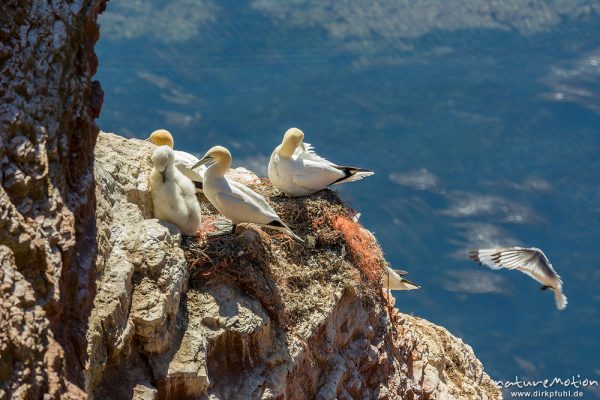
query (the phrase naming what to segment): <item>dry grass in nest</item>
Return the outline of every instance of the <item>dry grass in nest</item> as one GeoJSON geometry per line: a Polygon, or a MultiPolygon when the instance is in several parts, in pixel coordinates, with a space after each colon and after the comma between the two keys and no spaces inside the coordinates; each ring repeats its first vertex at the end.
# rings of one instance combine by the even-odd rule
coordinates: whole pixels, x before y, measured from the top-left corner
{"type": "MultiPolygon", "coordinates": [[[[256,180],[249,185],[268,200],[278,214],[306,243],[302,244],[284,234],[248,224],[239,227],[236,233],[211,238],[206,236],[186,240],[183,245],[192,277],[192,287],[202,285],[209,280],[221,280],[237,286],[258,299],[271,317],[295,330],[301,331],[306,325],[312,323],[311,316],[315,315],[315,311],[333,307],[346,288],[354,287],[357,293],[370,297],[380,292],[380,274],[384,262],[379,248],[373,238],[356,222],[350,218],[355,213],[343,204],[335,192],[324,190],[306,198],[287,198],[280,195],[267,180],[256,180]]],[[[224,220],[209,203],[202,202],[203,217],[205,221],[224,220]]]]}

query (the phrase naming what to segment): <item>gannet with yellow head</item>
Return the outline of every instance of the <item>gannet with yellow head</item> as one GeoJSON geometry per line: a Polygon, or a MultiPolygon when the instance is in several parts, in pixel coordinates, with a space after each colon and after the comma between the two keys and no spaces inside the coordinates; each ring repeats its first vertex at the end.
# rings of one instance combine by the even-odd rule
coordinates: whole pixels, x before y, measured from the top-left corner
{"type": "MultiPolygon", "coordinates": [[[[192,181],[195,186],[197,192],[202,192],[202,184],[204,173],[207,167],[201,167],[195,170],[192,168],[194,164],[198,163],[199,159],[191,154],[181,151],[174,150],[174,158],[175,166],[187,177],[192,181]]],[[[158,146],[167,146],[173,149],[174,147],[174,139],[170,132],[164,129],[158,129],[151,133],[150,137],[146,140],[151,142],[158,146]]]]}
{"type": "Polygon", "coordinates": [[[153,153],[151,159],[154,166],[150,175],[150,180],[151,192],[154,209],[154,216],[160,220],[170,222],[178,226],[183,234],[189,236],[194,236],[200,227],[201,223],[201,210],[195,194],[195,188],[191,180],[181,173],[174,165],[175,156],[173,150],[167,146],[159,146],[153,153]]]}
{"type": "Polygon", "coordinates": [[[311,145],[303,142],[304,133],[296,128],[290,128],[284,135],[282,143],[274,149],[269,162],[268,174],[273,186],[288,196],[295,197],[308,196],[331,185],[360,180],[367,176],[373,175],[374,172],[354,167],[339,166],[317,155],[311,145]]]}
{"type": "Polygon", "coordinates": [[[225,175],[231,167],[232,157],[228,149],[221,146],[214,146],[205,155],[193,168],[200,165],[209,164],[204,176],[204,194],[214,207],[223,215],[231,220],[235,231],[235,225],[239,223],[253,223],[268,228],[284,232],[298,240],[302,241],[279,217],[269,204],[265,198],[241,183],[228,179],[225,175]]]}

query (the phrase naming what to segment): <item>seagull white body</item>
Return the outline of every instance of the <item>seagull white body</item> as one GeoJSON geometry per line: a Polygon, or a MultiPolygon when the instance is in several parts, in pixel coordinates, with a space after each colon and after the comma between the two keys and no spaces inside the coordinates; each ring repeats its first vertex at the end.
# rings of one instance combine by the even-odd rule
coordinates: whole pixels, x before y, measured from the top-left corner
{"type": "Polygon", "coordinates": [[[394,290],[411,290],[418,289],[421,287],[414,284],[401,276],[408,273],[404,271],[391,269],[391,268],[386,266],[383,272],[382,277],[382,284],[385,289],[394,290]]]}
{"type": "Polygon", "coordinates": [[[469,257],[473,260],[494,270],[503,268],[518,270],[528,275],[543,285],[542,290],[549,288],[553,290],[557,309],[561,310],[565,308],[567,304],[567,298],[562,292],[562,287],[563,283],[561,278],[556,272],[546,256],[540,249],[536,248],[511,247],[511,248],[478,249],[469,251],[469,257]]]}
{"type": "Polygon", "coordinates": [[[317,155],[311,145],[303,142],[304,133],[296,128],[291,128],[285,133],[282,143],[275,148],[271,156],[268,168],[268,174],[273,186],[288,196],[295,197],[308,196],[334,184],[356,181],[373,174],[373,172],[357,168],[337,165],[317,155]]]}
{"type": "Polygon", "coordinates": [[[167,146],[159,146],[154,152],[152,156],[152,160],[154,167],[150,175],[150,181],[152,198],[154,207],[154,216],[160,220],[167,221],[177,225],[183,234],[189,236],[195,235],[200,227],[201,223],[201,211],[195,193],[195,188],[191,180],[182,174],[178,169],[174,167],[174,157],[173,150],[167,146]]]}
{"type": "Polygon", "coordinates": [[[268,203],[265,198],[241,183],[229,179],[224,175],[230,168],[232,159],[228,150],[221,146],[215,146],[207,152],[205,156],[199,163],[214,163],[206,169],[203,183],[205,196],[220,213],[231,220],[234,225],[241,223],[254,223],[272,229],[284,232],[302,242],[280,218],[268,203]]]}
{"type": "MultiPolygon", "coordinates": [[[[198,158],[191,154],[186,152],[174,150],[174,163],[178,170],[191,180],[195,187],[196,192],[201,193],[202,191],[202,183],[205,171],[206,171],[206,166],[200,166],[195,169],[191,168],[200,161],[198,158]]],[[[173,149],[174,147],[174,141],[172,135],[166,130],[160,129],[153,132],[147,140],[148,140],[158,146],[165,145],[173,149]]]]}

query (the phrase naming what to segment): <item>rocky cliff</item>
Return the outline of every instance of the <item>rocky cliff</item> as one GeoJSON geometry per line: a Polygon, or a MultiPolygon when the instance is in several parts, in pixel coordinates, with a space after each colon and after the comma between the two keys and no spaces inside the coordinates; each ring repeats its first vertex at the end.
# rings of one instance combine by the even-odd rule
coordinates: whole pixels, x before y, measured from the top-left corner
{"type": "MultiPolygon", "coordinates": [[[[101,132],[95,151],[98,255],[96,266],[98,290],[89,324],[86,390],[96,399],[180,399],[184,398],[237,399],[418,399],[497,399],[502,397],[469,347],[444,329],[426,321],[396,311],[381,288],[380,277],[385,261],[373,236],[354,221],[353,214],[333,192],[327,190],[305,199],[287,199],[277,196],[267,181],[243,172],[232,172],[270,200],[276,210],[307,242],[302,245],[279,233],[265,232],[251,225],[241,227],[235,234],[215,237],[182,238],[175,227],[152,218],[152,203],[148,185],[152,144],[101,132]]],[[[212,223],[222,218],[201,196],[205,232],[211,231],[212,223]]]]}
{"type": "MultiPolygon", "coordinates": [[[[393,310],[380,285],[381,268],[385,263],[375,239],[354,220],[352,213],[333,192],[325,191],[304,200],[278,198],[269,184],[241,170],[233,173],[270,199],[276,209],[307,240],[304,245],[249,225],[235,234],[219,237],[181,238],[176,228],[153,219],[148,184],[150,144],[105,133],[99,136],[94,120],[101,110],[102,92],[98,83],[91,80],[98,64],[92,48],[99,35],[95,17],[103,8],[104,0],[4,0],[0,6],[0,362],[0,399],[76,398],[115,399],[175,399],[190,398],[235,399],[368,398],[493,399],[501,397],[469,347],[442,328],[393,310]]],[[[219,216],[203,199],[204,231],[208,233],[219,216]]]]}
{"type": "Polygon", "coordinates": [[[0,398],[36,399],[82,397],[84,363],[86,356],[85,332],[94,294],[95,227],[93,165],[93,151],[98,131],[94,119],[98,116],[102,102],[102,92],[98,83],[91,80],[98,64],[93,49],[99,34],[95,16],[102,10],[104,0],[71,1],[21,0],[3,0],[0,5],[0,392],[0,398]]]}

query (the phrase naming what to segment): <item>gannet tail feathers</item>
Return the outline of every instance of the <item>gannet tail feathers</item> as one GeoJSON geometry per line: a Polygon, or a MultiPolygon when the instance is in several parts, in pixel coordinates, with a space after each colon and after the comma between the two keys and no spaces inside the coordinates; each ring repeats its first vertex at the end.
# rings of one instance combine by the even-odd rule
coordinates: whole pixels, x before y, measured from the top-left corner
{"type": "Polygon", "coordinates": [[[365,177],[370,176],[374,174],[374,172],[369,170],[353,167],[343,166],[339,166],[335,165],[334,167],[345,173],[345,176],[338,179],[332,184],[337,184],[355,181],[361,180],[365,177]]]}
{"type": "Polygon", "coordinates": [[[277,220],[275,220],[267,224],[263,224],[264,227],[279,231],[287,234],[297,240],[303,243],[305,241],[298,236],[285,224],[281,221],[277,220]]]}
{"type": "Polygon", "coordinates": [[[556,306],[558,310],[562,310],[566,307],[568,303],[567,298],[562,292],[562,291],[553,289],[555,298],[556,306]]]}
{"type": "Polygon", "coordinates": [[[420,286],[413,283],[405,278],[402,278],[402,282],[396,285],[400,287],[397,289],[395,290],[413,290],[422,288],[420,286]]]}
{"type": "Polygon", "coordinates": [[[402,275],[406,274],[406,272],[401,270],[394,270],[387,266],[383,269],[382,279],[382,283],[384,288],[391,290],[409,290],[420,289],[420,286],[413,283],[404,278],[402,275]]]}

